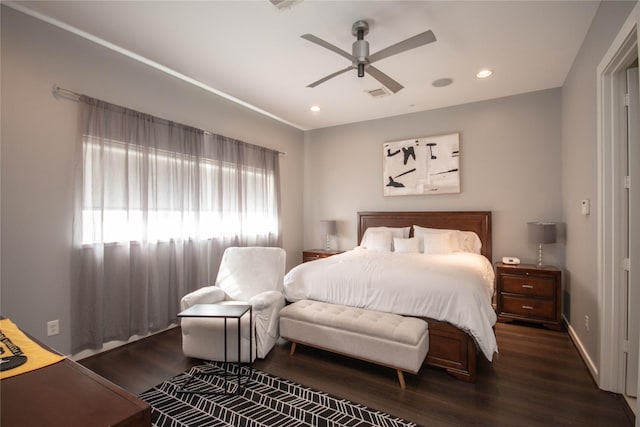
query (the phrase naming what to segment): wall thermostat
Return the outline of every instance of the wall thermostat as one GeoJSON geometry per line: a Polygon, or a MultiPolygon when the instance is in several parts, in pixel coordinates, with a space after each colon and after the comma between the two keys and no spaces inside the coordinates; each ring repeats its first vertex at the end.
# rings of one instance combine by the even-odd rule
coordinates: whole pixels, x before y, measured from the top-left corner
{"type": "Polygon", "coordinates": [[[502,261],[505,264],[516,265],[520,264],[520,259],[516,257],[504,257],[503,256],[502,261]]]}

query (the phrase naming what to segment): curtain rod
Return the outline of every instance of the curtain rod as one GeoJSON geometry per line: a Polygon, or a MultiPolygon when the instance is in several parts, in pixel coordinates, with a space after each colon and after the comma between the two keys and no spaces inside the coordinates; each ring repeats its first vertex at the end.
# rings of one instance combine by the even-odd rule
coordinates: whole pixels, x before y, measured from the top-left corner
{"type": "MultiPolygon", "coordinates": [[[[52,90],[54,97],[59,98],[64,98],[69,99],[75,101],[79,101],[82,94],[68,89],[63,88],[56,84],[54,84],[52,90]]],[[[277,151],[280,156],[285,156],[288,153],[277,150],[273,151],[277,151]]],[[[209,131],[203,130],[204,133],[210,135],[214,135],[214,133],[209,131]]]]}

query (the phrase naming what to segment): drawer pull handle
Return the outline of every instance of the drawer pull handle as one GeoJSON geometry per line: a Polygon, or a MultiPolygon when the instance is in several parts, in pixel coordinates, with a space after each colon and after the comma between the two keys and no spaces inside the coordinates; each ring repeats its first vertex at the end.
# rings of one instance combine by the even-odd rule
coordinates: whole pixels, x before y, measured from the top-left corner
{"type": "Polygon", "coordinates": [[[525,309],[529,310],[533,310],[533,307],[531,306],[523,305],[522,308],[525,309]]]}
{"type": "Polygon", "coordinates": [[[523,283],[522,288],[533,289],[533,285],[525,284],[524,285],[523,283]]]}

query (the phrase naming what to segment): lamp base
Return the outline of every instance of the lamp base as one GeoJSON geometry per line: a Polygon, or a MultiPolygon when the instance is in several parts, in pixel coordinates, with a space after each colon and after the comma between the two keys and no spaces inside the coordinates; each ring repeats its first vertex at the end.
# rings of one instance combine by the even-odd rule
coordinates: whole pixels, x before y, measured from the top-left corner
{"type": "Polygon", "coordinates": [[[544,266],[543,261],[543,255],[542,244],[541,242],[538,246],[538,256],[537,267],[542,267],[544,266]]]}

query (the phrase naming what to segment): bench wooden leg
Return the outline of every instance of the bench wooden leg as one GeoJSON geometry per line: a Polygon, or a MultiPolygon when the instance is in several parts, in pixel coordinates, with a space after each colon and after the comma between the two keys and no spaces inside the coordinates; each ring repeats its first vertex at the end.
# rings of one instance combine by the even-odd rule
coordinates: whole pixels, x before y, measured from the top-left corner
{"type": "Polygon", "coordinates": [[[293,355],[296,349],[296,344],[297,344],[296,342],[292,342],[291,345],[290,351],[290,355],[293,355]]]}
{"type": "Polygon", "coordinates": [[[401,389],[405,389],[406,387],[406,386],[403,373],[400,369],[397,369],[397,374],[401,389]]]}

